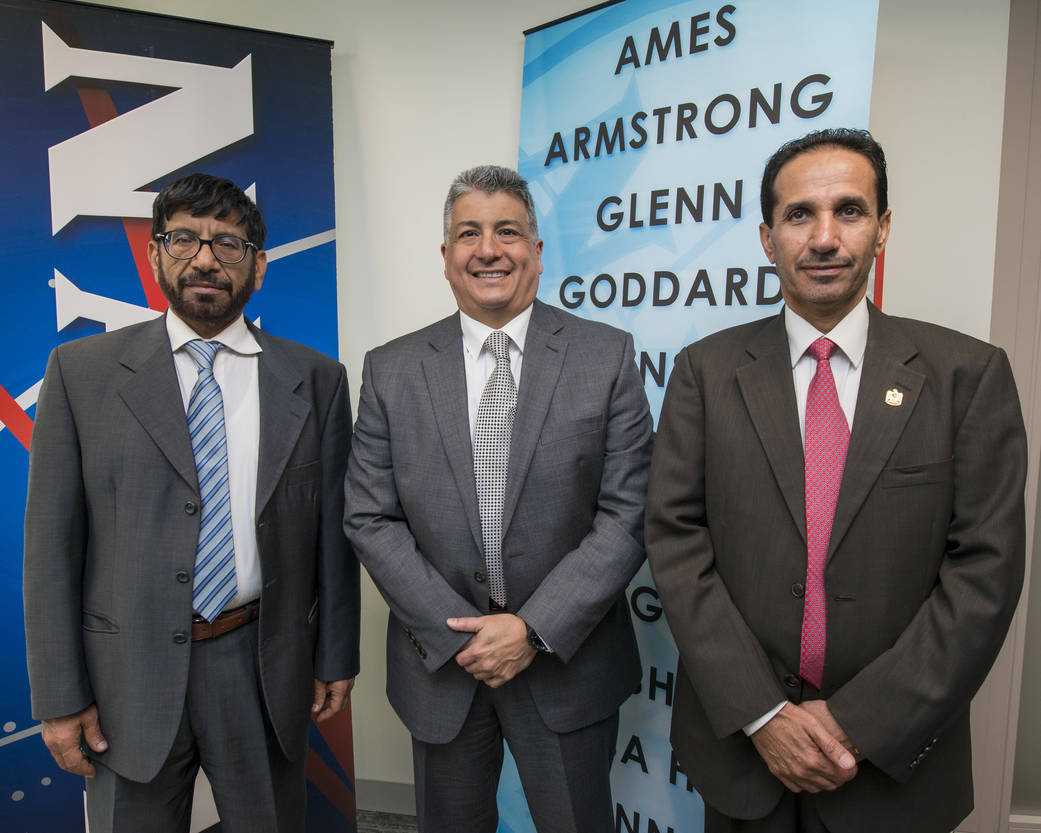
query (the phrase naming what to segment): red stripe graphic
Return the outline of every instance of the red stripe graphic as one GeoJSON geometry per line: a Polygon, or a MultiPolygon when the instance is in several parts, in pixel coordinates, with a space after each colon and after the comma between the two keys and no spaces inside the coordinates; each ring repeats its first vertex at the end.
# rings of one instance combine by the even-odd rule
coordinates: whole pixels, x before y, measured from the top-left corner
{"type": "Polygon", "coordinates": [[[317,725],[318,730],[333,752],[336,759],[349,780],[353,783],[355,778],[353,754],[353,737],[350,701],[347,708],[341,713],[317,725]]]}
{"type": "MultiPolygon", "coordinates": [[[[125,218],[123,224],[130,248],[147,302],[150,309],[161,311],[167,310],[167,302],[156,282],[147,258],[146,250],[151,234],[151,220],[139,218],[125,218]]],[[[105,89],[93,87],[81,87],[77,89],[89,124],[93,128],[115,118],[119,115],[109,93],[105,89]]]]}
{"type": "Polygon", "coordinates": [[[151,238],[152,226],[151,220],[140,218],[124,218],[123,223],[132,254],[138,271],[149,308],[160,312],[167,310],[167,301],[160,289],[154,277],[147,255],[147,245],[151,238]]]}
{"type": "Polygon", "coordinates": [[[313,750],[309,749],[306,768],[308,778],[330,802],[344,819],[356,823],[356,803],[354,794],[342,781],[336,773],[313,750]]]}
{"type": "Polygon", "coordinates": [[[885,254],[884,248],[882,252],[876,259],[873,301],[876,308],[881,309],[882,307],[883,286],[885,254]]]}
{"type": "Polygon", "coordinates": [[[28,450],[32,436],[33,422],[28,415],[8,392],[0,385],[0,419],[15,438],[28,450]]]}
{"type": "Polygon", "coordinates": [[[344,818],[356,825],[356,798],[352,788],[354,782],[353,739],[351,709],[349,701],[345,711],[317,725],[318,730],[328,745],[347,777],[349,784],[345,782],[313,749],[309,749],[306,769],[308,779],[329,801],[344,818]]]}

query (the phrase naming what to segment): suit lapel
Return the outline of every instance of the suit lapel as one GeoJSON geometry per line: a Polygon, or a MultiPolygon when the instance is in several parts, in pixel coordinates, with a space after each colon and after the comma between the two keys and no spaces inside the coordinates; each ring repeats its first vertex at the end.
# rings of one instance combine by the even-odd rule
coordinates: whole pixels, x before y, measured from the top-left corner
{"type": "Polygon", "coordinates": [[[917,349],[891,322],[885,315],[869,304],[869,332],[850,442],[830,540],[829,558],[833,555],[893,451],[913,412],[925,380],[923,375],[906,365],[917,353],[917,349]],[[887,391],[898,391],[899,405],[886,404],[887,391]]]}
{"type": "Polygon", "coordinates": [[[421,361],[435,420],[464,509],[477,547],[483,550],[483,544],[473,465],[473,451],[470,430],[466,376],[463,357],[462,337],[458,313],[436,324],[430,339],[431,353],[421,361]]]}
{"type": "Polygon", "coordinates": [[[184,406],[177,378],[164,316],[148,323],[131,337],[119,362],[135,374],[120,388],[119,395],[177,472],[193,489],[197,489],[197,473],[186,421],[184,406]]]}
{"type": "Polygon", "coordinates": [[[508,529],[551,403],[567,352],[567,341],[559,336],[562,325],[550,307],[535,301],[526,336],[517,408],[512,429],[502,527],[504,534],[508,529]]]}
{"type": "Polygon", "coordinates": [[[766,323],[746,348],[751,360],[737,369],[738,384],[747,409],[791,516],[805,541],[806,535],[804,459],[790,355],[782,313],[766,323]]]}
{"type": "Polygon", "coordinates": [[[256,503],[256,515],[258,519],[282,476],[311,409],[310,404],[295,393],[302,381],[299,371],[285,359],[283,352],[262,331],[249,327],[263,350],[258,357],[259,412],[259,444],[256,503]]]}

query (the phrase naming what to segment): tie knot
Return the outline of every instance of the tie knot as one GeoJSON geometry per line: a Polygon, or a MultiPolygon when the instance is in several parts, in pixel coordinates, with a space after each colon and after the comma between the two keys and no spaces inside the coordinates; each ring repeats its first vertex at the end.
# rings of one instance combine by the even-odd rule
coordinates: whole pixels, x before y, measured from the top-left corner
{"type": "Polygon", "coordinates": [[[808,350],[818,362],[828,360],[836,348],[836,344],[826,337],[820,337],[811,344],[808,350]]]}
{"type": "Polygon", "coordinates": [[[224,346],[222,343],[207,341],[200,339],[196,339],[190,341],[185,344],[186,349],[200,371],[204,369],[212,369],[213,363],[217,354],[224,346]]]}
{"type": "Polygon", "coordinates": [[[500,330],[494,330],[488,336],[484,344],[485,349],[489,350],[498,362],[509,359],[509,347],[510,339],[509,335],[500,330]]]}

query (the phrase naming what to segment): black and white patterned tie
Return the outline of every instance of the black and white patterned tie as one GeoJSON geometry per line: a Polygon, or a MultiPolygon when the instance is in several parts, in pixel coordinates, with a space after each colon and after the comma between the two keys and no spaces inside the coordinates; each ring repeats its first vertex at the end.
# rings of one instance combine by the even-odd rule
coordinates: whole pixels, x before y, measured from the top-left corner
{"type": "Polygon", "coordinates": [[[477,410],[474,447],[474,468],[490,597],[499,606],[505,608],[507,602],[502,560],[502,530],[504,498],[512,427],[517,401],[517,390],[510,364],[509,351],[510,337],[502,331],[492,331],[483,345],[496,358],[496,367],[486,384],[477,410]]]}

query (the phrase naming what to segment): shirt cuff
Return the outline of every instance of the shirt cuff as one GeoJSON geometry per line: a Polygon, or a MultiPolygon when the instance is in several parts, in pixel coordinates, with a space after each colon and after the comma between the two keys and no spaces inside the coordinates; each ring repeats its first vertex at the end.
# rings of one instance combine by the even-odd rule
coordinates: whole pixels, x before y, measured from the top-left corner
{"type": "Polygon", "coordinates": [[[788,700],[783,700],[769,711],[759,718],[751,722],[743,727],[743,731],[746,736],[750,736],[760,729],[768,722],[787,704],[788,700]]]}
{"type": "Polygon", "coordinates": [[[545,648],[544,653],[555,654],[555,652],[551,646],[544,640],[539,633],[532,628],[532,632],[535,636],[542,644],[545,648]]]}

